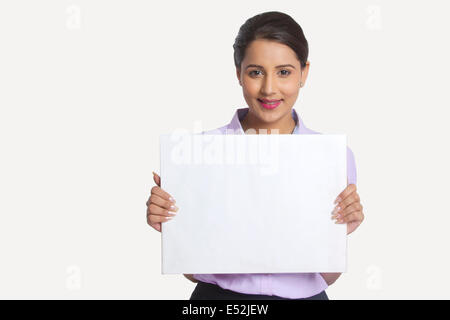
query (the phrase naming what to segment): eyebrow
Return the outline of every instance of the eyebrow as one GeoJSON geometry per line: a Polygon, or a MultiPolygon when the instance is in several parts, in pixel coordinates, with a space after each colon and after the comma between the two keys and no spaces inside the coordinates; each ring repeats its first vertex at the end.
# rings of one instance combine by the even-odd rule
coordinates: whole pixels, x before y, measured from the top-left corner
{"type": "MultiPolygon", "coordinates": [[[[289,64],[282,64],[284,65],[279,65],[275,67],[278,68],[287,67],[291,67],[295,69],[296,69],[293,65],[289,64]]],[[[255,67],[264,69],[264,67],[260,65],[259,65],[252,64],[248,65],[245,69],[252,67],[255,67]]]]}

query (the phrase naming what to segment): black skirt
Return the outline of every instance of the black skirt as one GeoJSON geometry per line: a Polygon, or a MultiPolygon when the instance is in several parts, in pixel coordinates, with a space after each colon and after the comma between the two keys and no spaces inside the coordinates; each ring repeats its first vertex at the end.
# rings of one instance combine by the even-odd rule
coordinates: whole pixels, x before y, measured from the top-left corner
{"type": "Polygon", "coordinates": [[[252,294],[247,294],[241,293],[226,289],[224,289],[217,285],[200,281],[199,280],[189,300],[329,300],[325,290],[316,295],[310,297],[297,299],[292,299],[275,296],[252,294]]]}

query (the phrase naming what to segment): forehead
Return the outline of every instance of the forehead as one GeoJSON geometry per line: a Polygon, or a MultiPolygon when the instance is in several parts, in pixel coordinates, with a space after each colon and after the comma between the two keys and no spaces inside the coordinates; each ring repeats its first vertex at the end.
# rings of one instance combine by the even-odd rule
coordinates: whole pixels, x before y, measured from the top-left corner
{"type": "Polygon", "coordinates": [[[243,65],[249,64],[272,65],[278,65],[290,63],[296,65],[300,64],[294,51],[288,46],[284,44],[278,42],[265,39],[259,39],[251,42],[249,46],[247,47],[244,59],[242,60],[243,65]]]}

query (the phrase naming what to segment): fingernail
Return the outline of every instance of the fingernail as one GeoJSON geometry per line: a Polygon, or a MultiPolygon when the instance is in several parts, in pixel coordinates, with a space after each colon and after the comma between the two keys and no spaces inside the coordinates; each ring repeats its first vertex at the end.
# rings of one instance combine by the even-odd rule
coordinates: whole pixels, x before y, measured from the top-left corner
{"type": "Polygon", "coordinates": [[[170,197],[169,200],[174,203],[176,202],[174,198],[172,197],[170,197]]]}
{"type": "Polygon", "coordinates": [[[334,201],[334,204],[338,204],[341,200],[341,198],[339,197],[335,199],[337,200],[334,201]]]}
{"type": "Polygon", "coordinates": [[[172,211],[178,211],[178,207],[174,206],[176,205],[171,205],[170,208],[172,211]]]}
{"type": "Polygon", "coordinates": [[[170,220],[174,217],[166,217],[166,221],[170,220]]]}
{"type": "Polygon", "coordinates": [[[167,214],[176,215],[176,212],[170,211],[167,212],[169,213],[167,214]]]}
{"type": "Polygon", "coordinates": [[[338,224],[342,223],[344,221],[342,219],[338,219],[335,223],[338,224]]]}
{"type": "Polygon", "coordinates": [[[339,218],[342,216],[339,214],[335,214],[337,215],[333,215],[332,218],[333,219],[339,218]]]}
{"type": "Polygon", "coordinates": [[[156,175],[156,173],[152,171],[153,175],[156,175]]]}

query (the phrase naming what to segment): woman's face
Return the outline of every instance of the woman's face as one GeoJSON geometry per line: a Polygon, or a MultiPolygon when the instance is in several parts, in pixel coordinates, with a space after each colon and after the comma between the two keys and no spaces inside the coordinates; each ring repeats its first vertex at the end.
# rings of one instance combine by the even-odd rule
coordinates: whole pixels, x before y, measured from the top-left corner
{"type": "Polygon", "coordinates": [[[260,121],[266,124],[277,123],[284,118],[290,116],[292,108],[298,96],[299,90],[301,87],[300,82],[305,83],[309,68],[309,61],[301,71],[300,67],[300,63],[294,51],[288,46],[277,42],[264,39],[260,39],[252,41],[247,48],[245,56],[241,64],[241,68],[237,70],[237,75],[243,89],[244,97],[249,107],[249,112],[260,121]],[[281,103],[276,107],[272,109],[267,109],[260,103],[260,99],[281,100],[281,103]]]}

